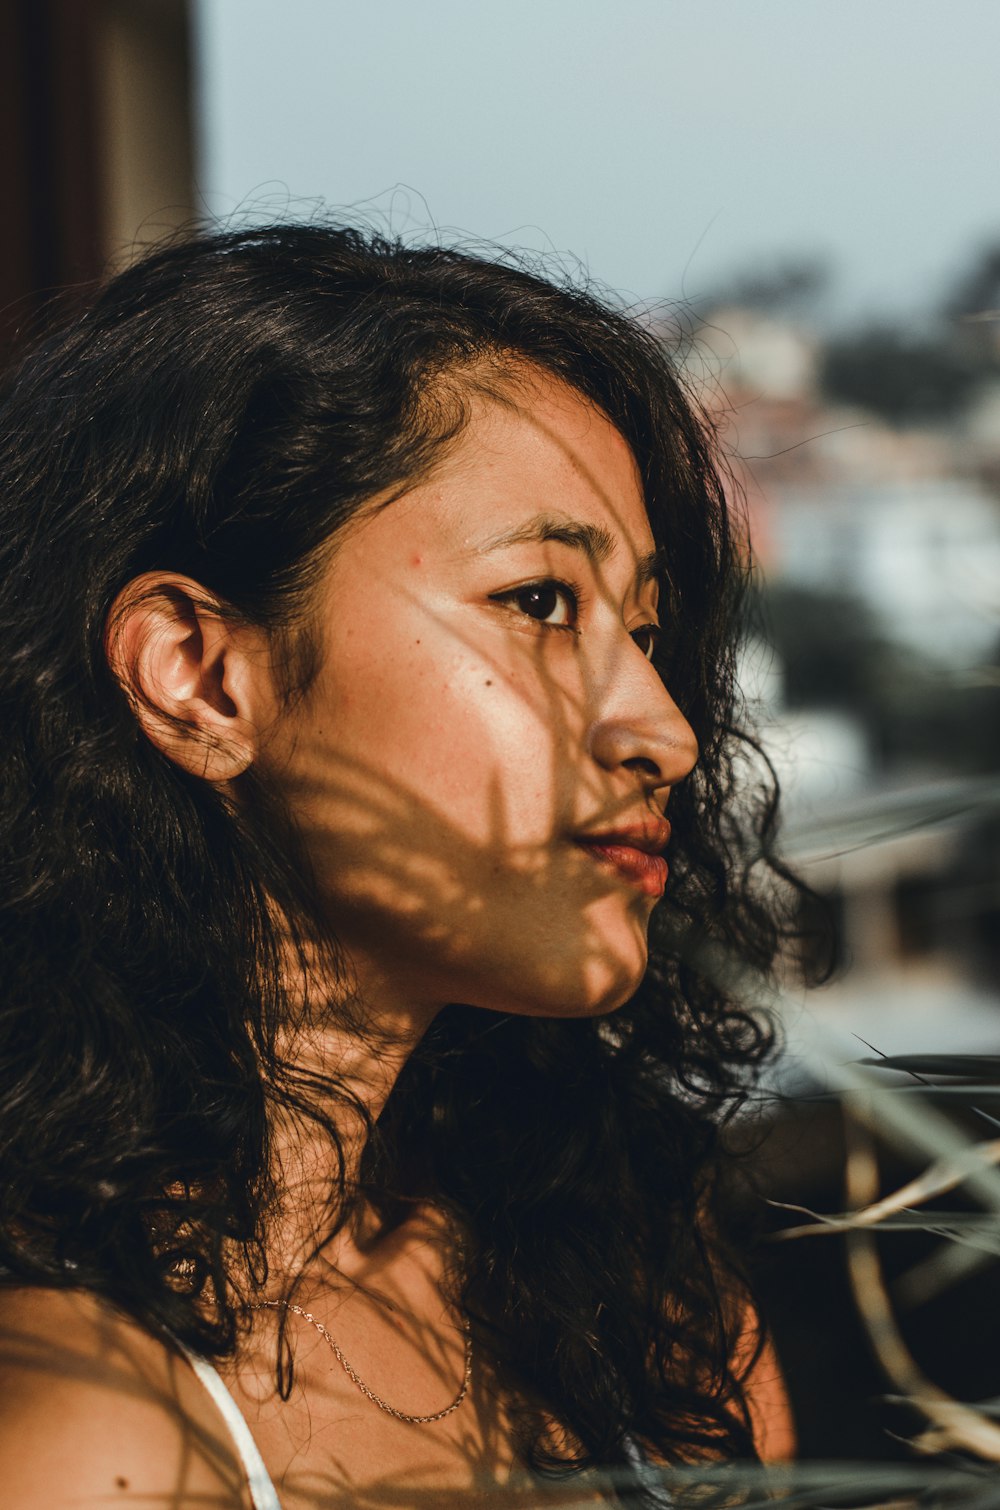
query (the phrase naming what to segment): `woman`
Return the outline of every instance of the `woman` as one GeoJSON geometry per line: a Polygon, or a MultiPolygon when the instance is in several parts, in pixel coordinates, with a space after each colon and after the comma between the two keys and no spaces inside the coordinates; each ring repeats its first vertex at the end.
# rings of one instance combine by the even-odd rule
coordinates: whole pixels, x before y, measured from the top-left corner
{"type": "Polygon", "coordinates": [[[474,1503],[498,1484],[537,1504],[547,1483],[590,1470],[753,1453],[745,1392],[745,1303],[722,1247],[714,1203],[720,1122],[768,1044],[721,982],[726,955],[766,969],[782,933],[774,894],[749,876],[774,820],[770,794],[733,800],[732,664],[743,570],[706,436],[655,338],[588,295],[458,252],[407,249],[352,230],[280,226],[192,239],[160,250],[112,282],[8,379],[2,419],[2,941],[2,1470],[7,1505],[298,1506],[474,1503]]]}

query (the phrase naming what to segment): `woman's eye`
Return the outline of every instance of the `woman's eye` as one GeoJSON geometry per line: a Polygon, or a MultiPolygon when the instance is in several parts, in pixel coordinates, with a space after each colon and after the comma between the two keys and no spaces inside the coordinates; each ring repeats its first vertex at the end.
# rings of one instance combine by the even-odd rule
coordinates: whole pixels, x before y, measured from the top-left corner
{"type": "Polygon", "coordinates": [[[522,613],[540,623],[555,627],[574,627],[577,621],[579,602],[576,592],[565,583],[547,580],[533,583],[507,593],[495,595],[495,600],[511,603],[522,613]]]}
{"type": "Polygon", "coordinates": [[[652,660],[661,634],[660,626],[653,624],[646,624],[630,632],[633,640],[639,647],[648,660],[652,660]]]}

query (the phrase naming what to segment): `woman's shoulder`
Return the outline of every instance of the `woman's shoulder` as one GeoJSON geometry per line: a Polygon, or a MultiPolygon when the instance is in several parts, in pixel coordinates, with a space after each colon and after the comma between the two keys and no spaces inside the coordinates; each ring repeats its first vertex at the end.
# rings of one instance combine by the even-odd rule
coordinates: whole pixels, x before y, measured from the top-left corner
{"type": "Polygon", "coordinates": [[[0,1289],[0,1478],[6,1510],[53,1510],[66,1503],[84,1508],[138,1502],[153,1510],[197,1502],[207,1510],[244,1510],[248,1503],[243,1469],[219,1413],[184,1357],[99,1298],[80,1290],[0,1289]]]}

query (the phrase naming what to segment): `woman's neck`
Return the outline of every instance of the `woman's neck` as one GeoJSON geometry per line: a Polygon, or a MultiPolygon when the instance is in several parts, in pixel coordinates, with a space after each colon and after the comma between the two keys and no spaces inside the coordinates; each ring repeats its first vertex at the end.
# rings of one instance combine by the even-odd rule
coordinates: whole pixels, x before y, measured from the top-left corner
{"type": "Polygon", "coordinates": [[[299,1023],[282,1035],[278,1053],[321,1119],[276,1101],[273,1106],[271,1126],[272,1167],[278,1198],[268,1237],[268,1266],[273,1282],[297,1274],[345,1208],[349,1217],[323,1247],[324,1268],[332,1267],[348,1276],[364,1262],[365,1251],[379,1228],[370,1207],[358,1196],[362,1158],[372,1125],[378,1120],[398,1077],[440,1008],[408,1001],[373,971],[357,971],[348,1023],[334,1020],[333,1011],[324,1012],[324,1020],[299,1023]],[[338,1155],[328,1124],[336,1130],[338,1155]]]}

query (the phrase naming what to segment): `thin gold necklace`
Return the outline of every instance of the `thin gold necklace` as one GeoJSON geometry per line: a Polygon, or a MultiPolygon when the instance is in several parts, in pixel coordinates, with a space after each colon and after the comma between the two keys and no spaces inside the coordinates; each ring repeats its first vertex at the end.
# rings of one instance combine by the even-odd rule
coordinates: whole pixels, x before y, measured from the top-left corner
{"type": "Polygon", "coordinates": [[[457,1410],[466,1398],[471,1380],[473,1349],[470,1323],[467,1317],[462,1317],[462,1326],[465,1336],[465,1356],[463,1380],[455,1398],[446,1408],[432,1414],[416,1415],[401,1411],[389,1404],[370,1388],[354,1369],[327,1328],[309,1311],[293,1303],[280,1300],[267,1300],[251,1305],[250,1310],[273,1309],[285,1309],[303,1318],[315,1328],[328,1344],[345,1372],[360,1392],[381,1410],[399,1421],[410,1424],[429,1424],[442,1420],[457,1410]]]}

